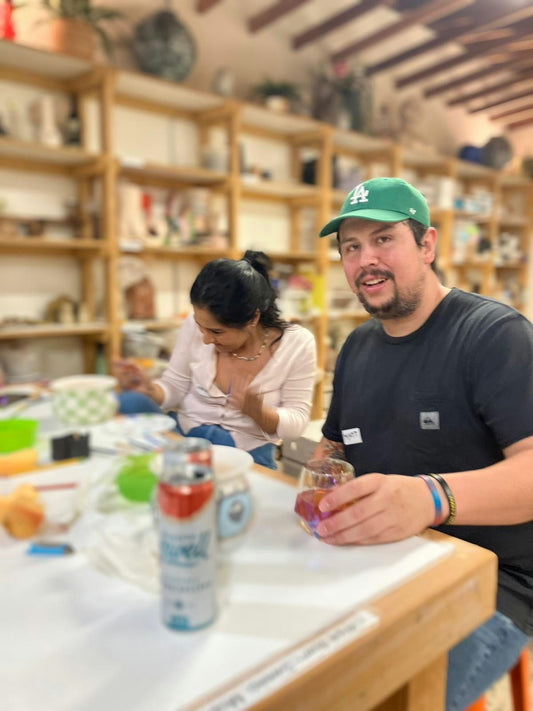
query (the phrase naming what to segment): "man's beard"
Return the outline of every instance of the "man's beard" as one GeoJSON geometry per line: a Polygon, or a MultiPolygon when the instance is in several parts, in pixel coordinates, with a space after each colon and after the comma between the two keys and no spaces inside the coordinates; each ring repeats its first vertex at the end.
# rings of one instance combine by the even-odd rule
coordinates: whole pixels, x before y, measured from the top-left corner
{"type": "Polygon", "coordinates": [[[400,295],[395,282],[394,275],[389,271],[382,270],[369,272],[360,275],[356,281],[356,294],[365,310],[371,315],[381,320],[403,318],[408,316],[415,312],[421,303],[422,297],[422,289],[421,287],[423,278],[407,293],[400,295]],[[375,306],[369,303],[360,288],[362,281],[369,278],[387,278],[394,285],[394,294],[388,302],[375,306]]]}

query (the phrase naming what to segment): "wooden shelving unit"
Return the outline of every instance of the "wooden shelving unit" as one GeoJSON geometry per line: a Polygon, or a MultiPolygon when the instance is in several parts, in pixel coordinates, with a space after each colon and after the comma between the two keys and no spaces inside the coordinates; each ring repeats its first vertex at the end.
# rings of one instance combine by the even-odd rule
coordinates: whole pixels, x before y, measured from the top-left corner
{"type": "MultiPolygon", "coordinates": [[[[96,310],[91,278],[93,261],[101,259],[105,268],[104,321],[70,326],[51,325],[0,329],[0,339],[66,336],[80,336],[85,344],[86,368],[91,371],[97,341],[104,343],[109,356],[119,353],[123,331],[128,325],[119,315],[118,263],[121,255],[132,254],[146,259],[201,265],[218,256],[239,257],[248,246],[249,237],[239,224],[242,212],[257,203],[271,203],[286,212],[289,227],[287,248],[266,250],[275,263],[310,268],[326,286],[331,269],[339,261],[330,255],[328,239],[315,238],[313,244],[302,244],[303,212],[311,210],[315,234],[342,205],[347,192],[333,188],[333,159],[345,159],[357,166],[363,180],[378,175],[414,175],[414,185],[432,176],[452,181],[466,193],[482,185],[495,197],[492,208],[486,215],[439,201],[431,206],[432,218],[439,231],[439,266],[449,284],[467,285],[469,271],[479,271],[481,292],[487,294],[499,293],[511,274],[519,281],[522,294],[526,287],[526,258],[498,262],[497,243],[503,231],[517,233],[523,255],[527,255],[533,216],[531,182],[519,176],[502,175],[485,167],[393,144],[388,140],[342,130],[304,116],[276,114],[263,107],[232,100],[140,73],[93,66],[89,63],[0,41],[0,79],[58,92],[76,94],[84,120],[89,121],[88,102],[97,102],[97,150],[83,131],[83,146],[54,148],[0,136],[0,167],[4,169],[66,175],[76,182],[80,207],[80,235],[78,239],[0,238],[0,253],[7,255],[36,254],[44,256],[73,255],[80,264],[81,292],[94,320],[96,310]],[[169,247],[121,242],[117,227],[118,181],[162,189],[205,188],[222,197],[227,212],[228,246],[222,251],[200,246],[169,247]],[[168,162],[150,153],[150,135],[139,137],[139,155],[121,153],[115,118],[120,110],[186,124],[195,135],[189,159],[168,155],[168,162]],[[287,151],[288,174],[267,179],[242,173],[242,145],[250,140],[271,142],[287,151]],[[492,251],[486,261],[473,260],[471,254],[458,265],[452,236],[458,220],[476,223],[489,237],[492,251]],[[213,131],[224,136],[228,158],[227,170],[212,170],[202,166],[202,153],[213,131]],[[100,181],[102,232],[96,240],[86,211],[93,181],[100,181]],[[316,156],[314,185],[302,183],[303,156],[310,153],[316,156]],[[522,196],[523,210],[518,213],[508,196],[517,193],[522,196]]],[[[320,315],[298,319],[314,331],[317,341],[319,366],[325,368],[328,325],[344,319],[355,326],[368,316],[354,307],[327,313],[327,304],[322,302],[320,315]]],[[[153,331],[179,327],[179,318],[166,318],[134,323],[153,331]]],[[[317,385],[313,417],[323,416],[324,383],[317,385]]],[[[523,296],[514,305],[524,309],[523,296]]]]}
{"type": "Polygon", "coordinates": [[[39,324],[35,325],[6,327],[0,328],[0,341],[40,338],[62,337],[83,336],[106,336],[110,330],[105,323],[95,322],[93,323],[65,324],[39,324]]]}

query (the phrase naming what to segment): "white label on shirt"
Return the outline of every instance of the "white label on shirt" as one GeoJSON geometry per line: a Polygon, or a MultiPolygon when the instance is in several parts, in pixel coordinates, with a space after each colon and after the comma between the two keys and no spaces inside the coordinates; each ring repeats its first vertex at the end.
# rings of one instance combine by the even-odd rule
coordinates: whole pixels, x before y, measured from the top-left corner
{"type": "Polygon", "coordinates": [[[430,411],[428,412],[420,412],[420,428],[424,430],[440,430],[440,416],[438,411],[430,411]]]}
{"type": "Polygon", "coordinates": [[[359,428],[353,428],[351,429],[343,430],[341,432],[344,445],[348,445],[362,443],[362,438],[361,433],[359,428]]]}

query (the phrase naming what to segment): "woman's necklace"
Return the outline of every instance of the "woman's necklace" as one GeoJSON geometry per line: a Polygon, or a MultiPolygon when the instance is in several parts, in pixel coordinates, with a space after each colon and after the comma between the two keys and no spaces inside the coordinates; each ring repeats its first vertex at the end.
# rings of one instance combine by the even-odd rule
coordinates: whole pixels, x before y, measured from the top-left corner
{"type": "Polygon", "coordinates": [[[249,357],[241,356],[236,353],[231,353],[232,356],[238,359],[248,362],[254,361],[259,358],[265,349],[268,341],[269,331],[268,328],[265,333],[263,342],[259,351],[256,355],[249,357]]]}

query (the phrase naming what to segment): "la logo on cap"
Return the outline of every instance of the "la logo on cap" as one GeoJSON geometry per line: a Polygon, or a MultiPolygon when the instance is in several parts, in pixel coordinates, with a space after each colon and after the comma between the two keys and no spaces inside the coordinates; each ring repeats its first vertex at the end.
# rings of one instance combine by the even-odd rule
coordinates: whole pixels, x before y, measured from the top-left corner
{"type": "Polygon", "coordinates": [[[365,188],[363,182],[355,187],[352,196],[350,200],[350,204],[354,205],[359,203],[368,202],[368,197],[369,191],[365,188]]]}

